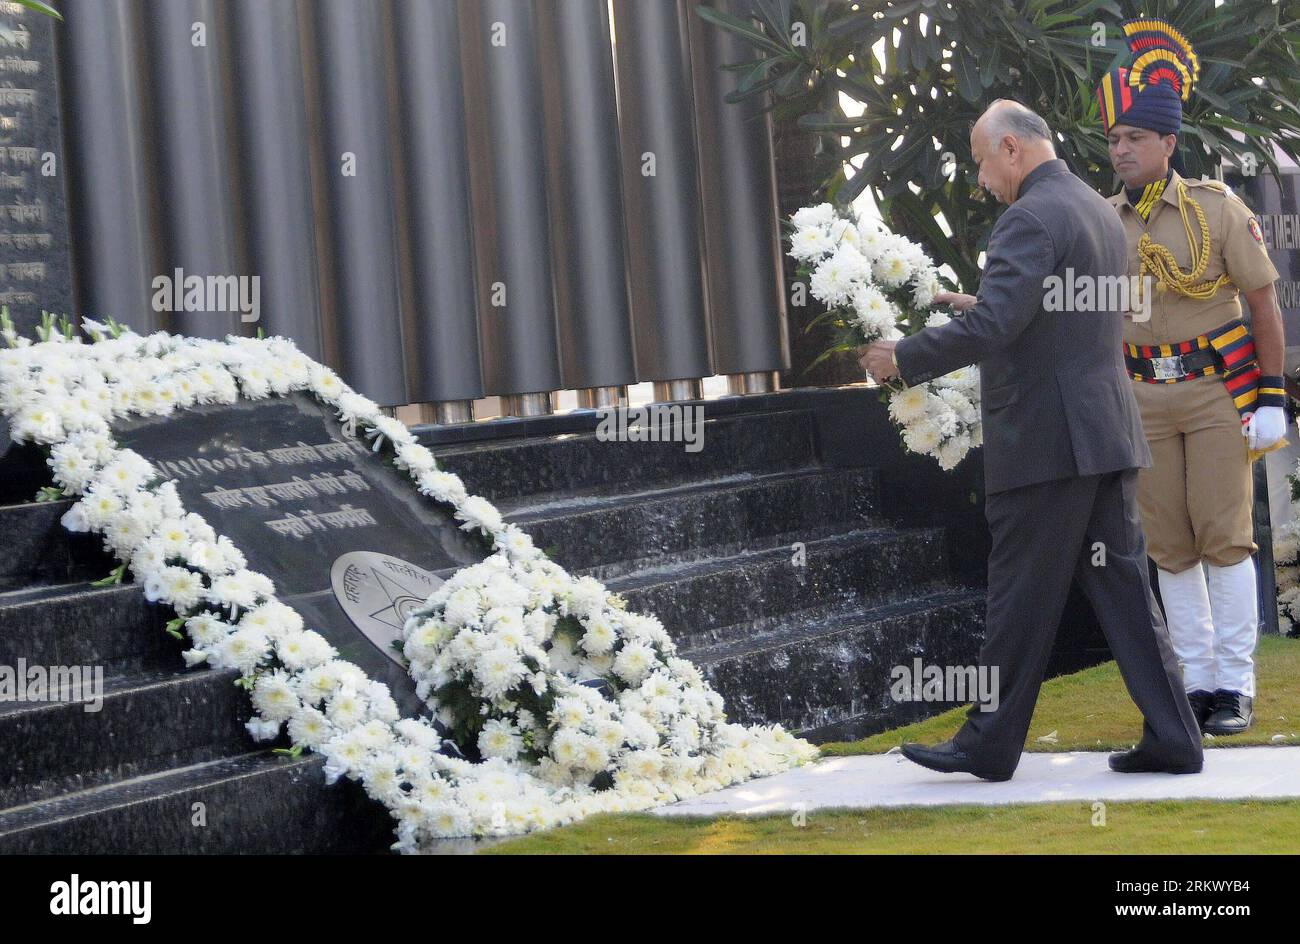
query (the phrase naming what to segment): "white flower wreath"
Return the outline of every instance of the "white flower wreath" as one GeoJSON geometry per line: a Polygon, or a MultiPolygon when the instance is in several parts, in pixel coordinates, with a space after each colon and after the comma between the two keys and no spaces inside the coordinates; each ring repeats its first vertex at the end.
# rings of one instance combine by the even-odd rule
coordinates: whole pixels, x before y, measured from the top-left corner
{"type": "Polygon", "coordinates": [[[776,725],[746,727],[726,722],[722,701],[653,616],[633,614],[596,579],[572,577],[482,497],[472,496],[405,427],[283,338],[207,340],[156,334],[142,337],[113,323],[83,322],[90,344],[46,318],[37,343],[18,337],[6,317],[0,332],[12,347],[0,352],[0,404],[15,440],[44,446],[56,485],[41,497],[80,496],[63,518],[69,529],[97,532],[121,562],[115,580],[129,568],[149,599],[177,611],[167,630],[189,640],[185,663],[237,670],[255,709],[247,728],[261,741],[286,733],[294,748],[324,753],[328,779],[355,778],[397,820],[395,850],[415,851],[431,838],[514,834],[573,822],[594,812],[642,810],[808,762],[819,750],[776,725]],[[459,570],[405,623],[404,646],[418,693],[453,734],[473,738],[481,763],[440,752],[444,737],[429,719],[401,718],[388,688],[345,660],[291,608],[277,600],[271,579],[249,569],[240,549],[183,506],[175,487],[140,455],[115,443],[110,421],[133,414],[163,415],[195,405],[287,394],[307,390],[409,474],[421,493],[450,507],[461,528],[485,534],[495,550],[485,561],[459,570]]]}

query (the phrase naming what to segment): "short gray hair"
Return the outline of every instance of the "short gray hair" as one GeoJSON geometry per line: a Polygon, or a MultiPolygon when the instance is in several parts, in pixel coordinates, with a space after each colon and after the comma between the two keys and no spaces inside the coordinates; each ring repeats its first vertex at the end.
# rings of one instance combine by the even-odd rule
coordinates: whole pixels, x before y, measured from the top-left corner
{"type": "Polygon", "coordinates": [[[986,112],[986,141],[995,145],[1003,136],[1010,134],[1021,139],[1044,139],[1055,147],[1055,142],[1049,127],[1042,117],[1024,105],[1011,99],[998,99],[990,105],[986,112]]]}

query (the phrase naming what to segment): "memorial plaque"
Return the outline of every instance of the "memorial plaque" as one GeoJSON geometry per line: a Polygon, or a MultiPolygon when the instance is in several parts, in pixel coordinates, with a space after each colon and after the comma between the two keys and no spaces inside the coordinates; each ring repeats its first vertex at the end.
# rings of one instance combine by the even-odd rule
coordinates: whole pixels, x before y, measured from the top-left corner
{"type": "Polygon", "coordinates": [[[367,551],[347,552],[335,560],[331,569],[331,584],[336,599],[351,621],[369,641],[395,661],[401,662],[399,646],[405,620],[442,583],[442,579],[407,562],[391,556],[367,551]]]}
{"type": "Polygon", "coordinates": [[[55,20],[15,3],[0,0],[0,304],[6,305],[20,333],[30,336],[30,328],[39,322],[41,309],[74,315],[60,122],[54,36],[55,20]]]}
{"type": "Polygon", "coordinates": [[[198,513],[245,554],[250,568],[266,574],[275,582],[280,600],[295,609],[347,659],[389,686],[404,714],[415,715],[422,709],[410,678],[392,648],[406,615],[456,569],[482,560],[491,552],[486,539],[461,530],[449,511],[420,494],[407,474],[378,458],[366,441],[348,435],[331,411],[306,393],[196,407],[162,417],[138,417],[113,424],[118,441],[151,461],[165,479],[174,479],[186,509],[198,513]]]}

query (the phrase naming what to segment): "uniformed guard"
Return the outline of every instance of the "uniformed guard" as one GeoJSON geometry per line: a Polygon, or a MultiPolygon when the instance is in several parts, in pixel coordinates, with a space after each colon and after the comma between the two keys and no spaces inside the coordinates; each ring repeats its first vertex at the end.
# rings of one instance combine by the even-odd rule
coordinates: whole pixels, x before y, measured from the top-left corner
{"type": "Polygon", "coordinates": [[[1185,687],[1203,731],[1219,735],[1243,731],[1250,726],[1255,685],[1253,657],[1259,629],[1254,561],[1252,463],[1266,452],[1284,445],[1283,324],[1273,285],[1278,276],[1264,246],[1260,228],[1249,208],[1220,181],[1184,179],[1176,155],[1183,108],[1200,71],[1196,54],[1182,34],[1165,21],[1145,17],[1122,24],[1134,62],[1107,74],[1097,91],[1112,164],[1126,187],[1112,199],[1127,232],[1131,276],[1148,289],[1125,319],[1125,357],[1154,463],[1139,474],[1139,506],[1150,555],[1155,560],[1171,639],[1183,666],[1185,687]],[[1249,328],[1243,321],[1239,294],[1245,292],[1253,320],[1249,328]]]}

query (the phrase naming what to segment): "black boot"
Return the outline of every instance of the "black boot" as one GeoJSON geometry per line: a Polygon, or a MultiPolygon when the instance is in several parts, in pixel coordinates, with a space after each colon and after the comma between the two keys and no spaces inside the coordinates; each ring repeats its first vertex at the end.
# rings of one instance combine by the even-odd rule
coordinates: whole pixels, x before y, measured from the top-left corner
{"type": "Polygon", "coordinates": [[[1249,728],[1253,720],[1253,698],[1240,692],[1219,689],[1214,694],[1214,709],[1203,728],[1205,733],[1221,736],[1241,733],[1249,728]]]}
{"type": "Polygon", "coordinates": [[[1214,709],[1214,694],[1204,690],[1196,690],[1186,694],[1194,716],[1200,729],[1204,731],[1207,720],[1214,709]]]}

